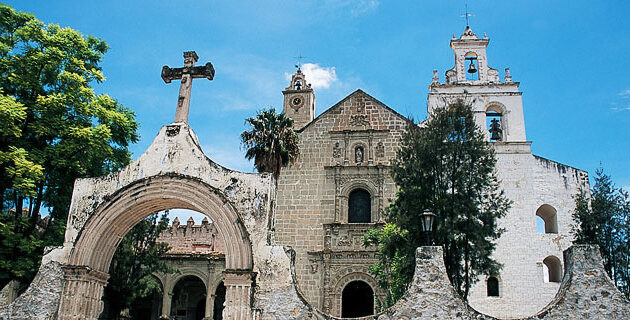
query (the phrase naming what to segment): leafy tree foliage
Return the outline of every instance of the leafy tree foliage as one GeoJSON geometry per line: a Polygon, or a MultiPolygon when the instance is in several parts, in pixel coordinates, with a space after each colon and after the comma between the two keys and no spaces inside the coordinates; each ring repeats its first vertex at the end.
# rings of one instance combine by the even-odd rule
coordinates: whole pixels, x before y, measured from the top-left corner
{"type": "Polygon", "coordinates": [[[110,278],[105,290],[105,296],[113,316],[118,316],[120,312],[131,307],[137,301],[162,290],[159,281],[151,273],[160,272],[168,273],[173,271],[162,258],[170,249],[168,244],[157,241],[161,232],[168,228],[169,221],[167,211],[161,215],[156,213],[151,215],[132,228],[121,241],[113,257],[110,268],[110,278]]]}
{"type": "Polygon", "coordinates": [[[273,174],[275,178],[278,178],[282,167],[294,162],[299,154],[298,143],[298,137],[293,128],[293,120],[287,117],[282,113],[278,114],[273,107],[268,110],[262,110],[254,117],[246,119],[246,123],[250,125],[251,129],[242,133],[241,136],[242,146],[247,149],[245,157],[249,160],[254,159],[255,166],[259,172],[268,172],[273,174]]]}
{"type": "Polygon", "coordinates": [[[503,232],[497,225],[497,220],[506,214],[511,204],[500,187],[494,171],[496,161],[492,147],[486,140],[483,132],[475,123],[470,106],[461,100],[449,106],[436,109],[425,123],[420,125],[410,124],[401,140],[401,148],[392,164],[392,176],[399,188],[396,198],[387,211],[387,223],[383,229],[370,231],[364,238],[364,245],[378,245],[380,261],[370,269],[388,293],[386,304],[390,305],[403,295],[412,279],[415,262],[415,248],[420,245],[439,245],[443,247],[446,268],[450,281],[465,300],[470,288],[478,279],[480,275],[497,274],[501,265],[490,257],[495,249],[495,241],[503,232]],[[437,215],[432,244],[426,243],[420,228],[420,215],[426,208],[437,215]]]}
{"type": "Polygon", "coordinates": [[[597,244],[601,252],[606,272],[624,294],[630,298],[630,197],[627,191],[615,186],[610,176],[606,175],[603,168],[596,169],[595,185],[590,191],[590,197],[587,190],[582,190],[575,196],[576,208],[572,216],[576,222],[572,227],[572,233],[574,237],[574,243],[581,244],[597,244]]]}
{"type": "Polygon", "coordinates": [[[8,241],[0,254],[0,280],[16,278],[27,281],[37,268],[43,245],[59,245],[62,240],[74,182],[76,178],[102,175],[122,167],[130,162],[129,144],[137,140],[137,124],[134,113],[106,94],[96,94],[89,85],[105,80],[99,65],[108,47],[104,41],[90,36],[85,37],[75,30],[52,24],[46,25],[30,14],[16,11],[5,5],[0,5],[0,214],[3,225],[1,237],[8,241]],[[51,219],[39,233],[36,229],[42,213],[49,213],[51,219]],[[24,244],[34,239],[42,239],[41,243],[24,244]]]}

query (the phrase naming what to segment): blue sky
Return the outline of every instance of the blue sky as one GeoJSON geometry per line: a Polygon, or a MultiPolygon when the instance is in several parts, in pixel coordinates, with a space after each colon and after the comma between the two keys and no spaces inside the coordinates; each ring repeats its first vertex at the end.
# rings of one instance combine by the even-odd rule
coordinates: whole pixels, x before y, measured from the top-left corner
{"type": "MultiPolygon", "coordinates": [[[[70,27],[106,40],[110,47],[102,65],[107,81],[95,87],[98,92],[107,93],[135,111],[140,124],[141,140],[131,148],[135,159],[146,149],[161,126],[172,122],[180,83],[165,84],[160,77],[162,65],[178,67],[183,64],[182,51],[195,50],[200,58],[199,64],[211,61],[216,69],[215,80],[196,79],[193,83],[190,121],[206,154],[224,166],[244,171],[252,171],[252,164],[244,160],[237,136],[245,129],[244,120],[262,107],[282,108],[282,90],[289,84],[285,76],[294,71],[295,57],[301,54],[317,76],[316,87],[317,115],[359,87],[399,112],[419,120],[426,118],[426,98],[434,68],[444,82],[444,71],[453,67],[453,56],[448,44],[453,34],[460,35],[464,29],[464,1],[386,1],[370,0],[268,1],[116,1],[49,1],[22,0],[4,2],[19,10],[34,13],[40,20],[70,27]]],[[[486,32],[490,40],[488,58],[490,66],[500,70],[509,67],[514,80],[521,82],[528,139],[535,154],[594,173],[600,162],[619,186],[630,187],[630,129],[630,18],[630,3],[625,1],[470,1],[467,5],[474,16],[470,18],[470,26],[480,37],[486,32]]]]}

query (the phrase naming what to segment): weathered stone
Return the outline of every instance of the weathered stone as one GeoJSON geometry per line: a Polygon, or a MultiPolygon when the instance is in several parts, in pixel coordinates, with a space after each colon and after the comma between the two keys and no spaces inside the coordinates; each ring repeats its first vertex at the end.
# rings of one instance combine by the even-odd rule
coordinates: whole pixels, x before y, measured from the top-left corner
{"type": "Polygon", "coordinates": [[[49,320],[56,319],[57,312],[63,288],[63,269],[61,264],[57,262],[49,262],[41,265],[36,276],[26,291],[21,295],[7,307],[0,308],[0,320],[20,320],[24,319],[43,320],[49,320]]]}

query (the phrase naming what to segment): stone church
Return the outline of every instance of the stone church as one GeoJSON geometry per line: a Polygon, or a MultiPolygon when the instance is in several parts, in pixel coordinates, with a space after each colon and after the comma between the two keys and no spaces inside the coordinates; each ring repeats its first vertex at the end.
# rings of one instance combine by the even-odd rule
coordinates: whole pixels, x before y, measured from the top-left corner
{"type": "MultiPolygon", "coordinates": [[[[366,231],[383,223],[383,212],[395,195],[396,187],[389,173],[390,162],[396,155],[401,135],[409,120],[367,93],[358,89],[315,118],[315,93],[299,68],[284,91],[284,113],[293,119],[299,135],[300,156],[295,164],[283,170],[278,181],[277,207],[274,222],[276,244],[292,246],[297,254],[296,269],[298,286],[310,303],[335,316],[353,316],[370,314],[376,311],[384,294],[367,270],[376,261],[375,248],[363,248],[360,238],[366,231]],[[355,310],[357,304],[368,310],[355,310]]],[[[581,188],[589,188],[586,172],[532,154],[526,135],[521,91],[507,68],[501,81],[498,71],[490,66],[486,51],[489,41],[487,37],[480,38],[468,27],[461,36],[450,41],[454,56],[454,67],[445,73],[446,79],[441,83],[436,71],[429,87],[427,111],[442,107],[450,101],[461,99],[472,103],[478,126],[489,129],[488,138],[496,152],[498,175],[508,198],[513,201],[513,206],[499,224],[506,231],[499,240],[494,256],[504,266],[499,274],[489,275],[472,288],[469,300],[472,307],[493,316],[512,317],[531,315],[549,303],[557,292],[562,275],[562,253],[571,243],[570,226],[574,203],[572,197],[581,188]],[[537,218],[544,224],[544,233],[537,232],[537,218]]]]}
{"type": "Polygon", "coordinates": [[[63,246],[46,249],[38,274],[25,292],[8,305],[0,305],[0,319],[98,319],[104,310],[103,291],[109,277],[111,259],[120,241],[131,228],[150,214],[179,207],[203,213],[209,218],[196,225],[190,219],[184,226],[177,220],[159,237],[173,248],[165,257],[179,272],[156,275],[164,293],[147,299],[142,319],[319,320],[360,317],[367,320],[456,319],[520,318],[525,319],[625,319],[630,317],[630,302],[619,292],[605,272],[597,248],[588,246],[571,246],[573,196],[581,188],[588,190],[588,174],[583,171],[532,154],[526,135],[522,94],[507,68],[501,80],[498,70],[491,68],[486,53],[490,39],[478,37],[468,26],[462,35],[449,41],[454,54],[454,65],[441,81],[436,70],[429,86],[427,108],[430,112],[460,98],[472,104],[477,124],[484,129],[497,157],[497,173],[507,196],[514,204],[498,225],[506,230],[500,238],[493,256],[504,266],[498,274],[485,275],[471,290],[468,303],[458,296],[447,279],[441,247],[418,247],[414,278],[405,296],[389,310],[380,308],[384,293],[367,269],[377,260],[376,248],[364,247],[359,239],[369,229],[382,226],[385,210],[398,190],[390,175],[390,164],[400,146],[401,136],[411,121],[360,89],[315,117],[315,92],[299,68],[283,92],[283,111],[294,121],[299,138],[300,156],[294,164],[283,169],[276,182],[271,174],[245,173],[222,167],[204,154],[197,137],[188,124],[191,86],[194,78],[214,79],[213,64],[195,67],[198,57],[194,52],[184,52],[184,68],[163,67],[163,81],[182,79],[174,123],[163,126],[146,152],[120,171],[101,177],[78,179],[75,183],[63,246]]]}

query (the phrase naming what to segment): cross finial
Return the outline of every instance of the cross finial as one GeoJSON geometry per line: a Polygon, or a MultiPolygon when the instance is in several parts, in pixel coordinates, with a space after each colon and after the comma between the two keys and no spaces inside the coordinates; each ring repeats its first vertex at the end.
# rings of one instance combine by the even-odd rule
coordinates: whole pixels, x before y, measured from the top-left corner
{"type": "Polygon", "coordinates": [[[209,62],[205,65],[195,67],[194,64],[198,61],[198,57],[195,51],[184,52],[184,68],[171,68],[167,66],[163,67],[161,76],[164,81],[168,83],[175,79],[181,79],[181,82],[177,106],[174,123],[187,123],[188,119],[192,81],[193,78],[205,78],[212,80],[214,76],[215,72],[213,65],[209,62]]]}
{"type": "Polygon", "coordinates": [[[459,17],[461,17],[465,18],[466,24],[466,28],[469,28],[469,17],[475,16],[473,14],[468,12],[467,2],[466,1],[465,8],[465,12],[464,14],[459,17]]]}
{"type": "Polygon", "coordinates": [[[305,58],[307,57],[300,55],[302,54],[297,54],[299,55],[293,58],[297,59],[297,64],[295,65],[298,71],[302,70],[301,69],[301,61],[305,58]]]}

